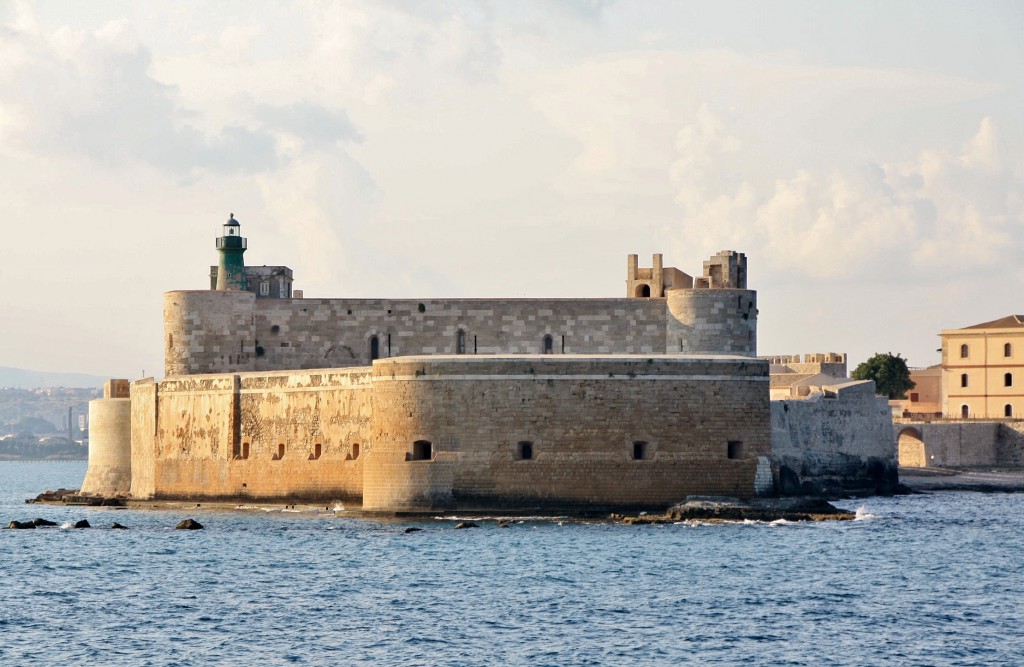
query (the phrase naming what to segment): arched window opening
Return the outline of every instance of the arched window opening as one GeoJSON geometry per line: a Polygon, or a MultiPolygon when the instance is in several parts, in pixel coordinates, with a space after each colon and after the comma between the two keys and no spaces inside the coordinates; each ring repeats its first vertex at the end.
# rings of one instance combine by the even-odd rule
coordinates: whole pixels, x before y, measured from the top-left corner
{"type": "Polygon", "coordinates": [[[319,443],[315,443],[313,449],[309,457],[309,460],[317,460],[321,457],[322,451],[322,445],[319,443]]]}
{"type": "Polygon", "coordinates": [[[284,458],[285,452],[285,443],[279,443],[277,447],[277,452],[272,458],[272,460],[280,460],[284,458]]]}
{"type": "Polygon", "coordinates": [[[430,441],[422,440],[418,440],[413,443],[413,451],[411,459],[414,460],[432,460],[432,444],[430,441]]]}
{"type": "Polygon", "coordinates": [[[968,358],[969,350],[968,345],[963,343],[960,347],[960,357],[963,358],[968,358]]]}
{"type": "Polygon", "coordinates": [[[961,406],[961,417],[965,419],[969,417],[970,412],[969,411],[969,406],[965,404],[961,406]]]}
{"type": "Polygon", "coordinates": [[[1004,357],[1012,357],[1012,345],[1011,343],[1008,343],[1004,344],[1004,357]]]}
{"type": "Polygon", "coordinates": [[[248,459],[250,451],[250,442],[243,442],[242,444],[241,459],[248,459]]]}
{"type": "Polygon", "coordinates": [[[466,350],[466,333],[461,329],[457,331],[456,338],[456,354],[465,354],[466,350]]]}
{"type": "Polygon", "coordinates": [[[727,445],[727,455],[729,459],[742,459],[744,455],[743,444],[741,441],[729,441],[727,445]]]}
{"type": "Polygon", "coordinates": [[[529,441],[520,441],[517,445],[517,458],[521,460],[533,460],[533,443],[529,441]]]}
{"type": "Polygon", "coordinates": [[[961,374],[960,381],[960,386],[963,388],[968,387],[968,376],[965,372],[964,374],[961,374]]]}
{"type": "Polygon", "coordinates": [[[360,447],[359,443],[353,443],[351,447],[351,459],[358,459],[360,451],[360,447]]]}
{"type": "Polygon", "coordinates": [[[1012,373],[1004,373],[1004,387],[1013,387],[1013,378],[1012,373]]]}
{"type": "Polygon", "coordinates": [[[553,339],[551,335],[545,335],[543,338],[543,354],[553,354],[553,339]]]}
{"type": "Polygon", "coordinates": [[[1006,404],[1004,407],[1004,417],[1012,417],[1013,415],[1013,406],[1010,404],[1006,404]]]}
{"type": "Polygon", "coordinates": [[[240,442],[234,444],[232,453],[233,459],[239,460],[248,458],[249,450],[249,442],[240,442]]]}
{"type": "Polygon", "coordinates": [[[372,361],[380,358],[379,341],[379,337],[375,335],[370,338],[369,344],[369,348],[370,360],[372,361]]]}
{"type": "Polygon", "coordinates": [[[642,284],[637,286],[635,293],[636,297],[647,298],[651,296],[651,291],[650,286],[646,284],[642,284]]]}
{"type": "Polygon", "coordinates": [[[632,444],[632,460],[648,460],[650,457],[650,453],[648,443],[645,441],[634,441],[632,444]]]}

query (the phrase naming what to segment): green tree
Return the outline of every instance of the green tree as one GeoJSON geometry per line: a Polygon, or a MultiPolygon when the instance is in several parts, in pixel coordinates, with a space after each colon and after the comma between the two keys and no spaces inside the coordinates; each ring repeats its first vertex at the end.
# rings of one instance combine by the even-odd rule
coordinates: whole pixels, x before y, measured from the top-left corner
{"type": "Polygon", "coordinates": [[[876,394],[885,395],[890,399],[905,399],[907,391],[914,388],[915,384],[910,378],[910,373],[905,359],[898,355],[878,353],[859,365],[852,373],[853,378],[859,380],[873,380],[876,385],[876,394]]]}

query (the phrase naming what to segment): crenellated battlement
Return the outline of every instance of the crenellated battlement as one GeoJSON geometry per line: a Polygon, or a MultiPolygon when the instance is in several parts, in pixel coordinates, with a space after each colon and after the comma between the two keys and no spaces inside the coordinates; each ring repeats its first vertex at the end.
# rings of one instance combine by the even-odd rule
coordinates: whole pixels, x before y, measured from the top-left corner
{"type": "Polygon", "coordinates": [[[824,374],[837,378],[843,378],[848,376],[847,353],[830,353],[813,353],[790,355],[760,356],[758,358],[767,361],[772,365],[772,374],[800,374],[805,375],[824,374]]]}

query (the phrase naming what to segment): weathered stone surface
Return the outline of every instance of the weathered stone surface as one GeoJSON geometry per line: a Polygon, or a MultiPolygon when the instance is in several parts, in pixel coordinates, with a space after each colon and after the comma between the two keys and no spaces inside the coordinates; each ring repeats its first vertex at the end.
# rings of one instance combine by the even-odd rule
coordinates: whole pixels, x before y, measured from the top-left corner
{"type": "Polygon", "coordinates": [[[76,522],[73,527],[76,528],[91,528],[90,524],[87,520],[83,519],[76,522]]]}
{"type": "Polygon", "coordinates": [[[199,522],[192,519],[186,519],[181,521],[174,527],[178,530],[197,530],[205,528],[199,522]]]}
{"type": "Polygon", "coordinates": [[[27,503],[32,502],[40,502],[63,503],[66,496],[74,496],[80,493],[78,489],[71,490],[62,488],[55,490],[48,490],[37,495],[35,499],[31,500],[26,500],[27,503]]]}
{"type": "Polygon", "coordinates": [[[855,513],[840,509],[818,497],[757,498],[746,500],[723,497],[692,497],[669,509],[664,515],[612,516],[626,524],[655,524],[691,520],[732,521],[773,521],[777,520],[802,521],[847,520],[855,518],[855,513]]]}
{"type": "Polygon", "coordinates": [[[806,399],[774,400],[770,403],[772,431],[772,456],[778,467],[778,492],[784,494],[816,494],[834,498],[850,494],[888,494],[897,491],[898,473],[896,438],[887,399],[874,395],[874,384],[870,382],[856,382],[838,385],[822,385],[823,392],[806,399]]]}

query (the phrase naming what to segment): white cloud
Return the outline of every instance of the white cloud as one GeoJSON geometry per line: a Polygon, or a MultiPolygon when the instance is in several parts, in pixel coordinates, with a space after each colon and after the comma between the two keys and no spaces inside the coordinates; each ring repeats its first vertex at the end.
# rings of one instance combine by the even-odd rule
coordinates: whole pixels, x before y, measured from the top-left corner
{"type": "Polygon", "coordinates": [[[719,247],[757,248],[762,251],[762,261],[772,271],[815,279],[840,280],[908,279],[915,275],[959,275],[1000,265],[1010,268],[1023,249],[1020,232],[1024,231],[1023,182],[1002,166],[994,122],[987,117],[959,154],[928,150],[912,161],[819,173],[804,169],[776,180],[771,188],[759,193],[749,178],[723,188],[718,174],[723,158],[731,158],[739,149],[740,141],[728,134],[724,123],[702,106],[695,123],[681,129],[677,143],[681,156],[672,166],[672,177],[678,188],[677,201],[682,211],[682,237],[678,243],[696,243],[707,253],[719,247]]]}

